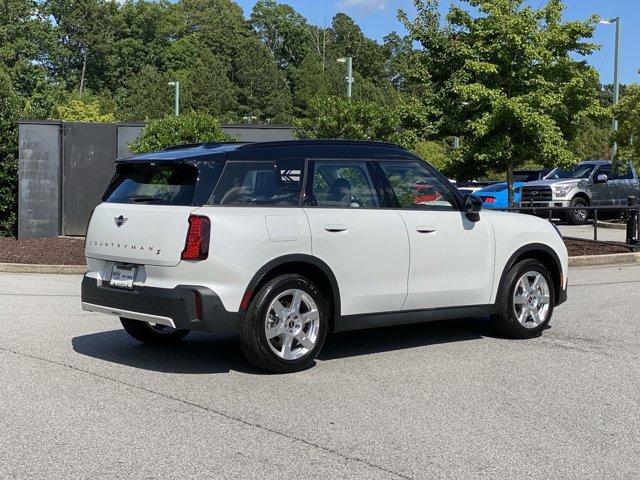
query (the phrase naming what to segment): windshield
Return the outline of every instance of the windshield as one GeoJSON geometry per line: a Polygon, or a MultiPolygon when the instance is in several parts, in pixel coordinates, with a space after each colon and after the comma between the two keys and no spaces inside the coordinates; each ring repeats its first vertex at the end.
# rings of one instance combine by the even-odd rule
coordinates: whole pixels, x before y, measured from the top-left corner
{"type": "Polygon", "coordinates": [[[545,178],[550,179],[572,179],[588,178],[596,165],[592,164],[586,164],[580,165],[580,164],[575,166],[571,169],[567,170],[560,168],[556,168],[545,178]]]}
{"type": "Polygon", "coordinates": [[[513,177],[513,182],[526,182],[535,181],[540,178],[540,172],[536,171],[532,172],[520,171],[522,172],[515,171],[513,177]]]}

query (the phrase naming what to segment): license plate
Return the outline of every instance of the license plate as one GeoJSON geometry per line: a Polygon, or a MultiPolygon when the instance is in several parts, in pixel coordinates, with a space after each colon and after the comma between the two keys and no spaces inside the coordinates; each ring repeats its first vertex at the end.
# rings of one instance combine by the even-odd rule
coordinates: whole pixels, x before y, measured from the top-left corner
{"type": "Polygon", "coordinates": [[[112,273],[110,282],[110,286],[112,287],[128,289],[133,289],[133,283],[136,275],[137,267],[129,266],[115,265],[112,269],[112,273]]]}

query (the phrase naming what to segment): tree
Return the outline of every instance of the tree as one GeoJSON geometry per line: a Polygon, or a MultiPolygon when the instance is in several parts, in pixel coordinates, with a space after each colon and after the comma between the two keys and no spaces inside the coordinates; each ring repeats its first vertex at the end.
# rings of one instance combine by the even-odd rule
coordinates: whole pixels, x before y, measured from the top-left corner
{"type": "Polygon", "coordinates": [[[234,139],[222,131],[216,118],[205,114],[193,112],[179,116],[168,116],[161,119],[152,121],[146,126],[141,134],[129,148],[134,153],[142,153],[159,150],[173,145],[227,141],[234,139]]]}
{"type": "Polygon", "coordinates": [[[55,43],[52,26],[50,22],[39,8],[40,4],[34,0],[4,0],[0,12],[0,65],[4,65],[5,71],[12,80],[13,87],[18,95],[29,96],[38,83],[46,80],[47,66],[49,62],[48,53],[55,43]]]}
{"type": "Polygon", "coordinates": [[[18,165],[17,157],[18,143],[18,117],[22,107],[20,98],[13,87],[10,77],[6,71],[0,67],[0,187],[0,236],[16,235],[17,217],[18,165]]]}
{"type": "Polygon", "coordinates": [[[129,78],[116,94],[117,116],[121,119],[127,121],[137,121],[161,118],[173,111],[173,90],[167,83],[172,80],[168,75],[160,73],[154,66],[144,66],[138,75],[129,78]]]}
{"type": "Polygon", "coordinates": [[[45,11],[53,18],[59,42],[59,47],[52,51],[54,72],[62,78],[67,85],[76,87],[81,94],[87,85],[94,90],[99,90],[104,86],[103,81],[107,55],[114,39],[114,18],[118,9],[117,3],[107,0],[45,0],[45,11]]]}
{"type": "Polygon", "coordinates": [[[273,0],[259,0],[253,7],[250,19],[252,26],[258,34],[261,41],[268,49],[278,66],[283,69],[298,65],[312,52],[311,39],[308,33],[309,27],[305,18],[288,5],[278,3],[273,0]]]}
{"type": "Polygon", "coordinates": [[[461,146],[453,153],[461,178],[478,176],[489,170],[505,171],[510,184],[514,168],[530,162],[551,166],[574,163],[578,158],[570,143],[578,134],[577,121],[585,117],[603,115],[603,110],[598,100],[599,86],[597,73],[583,61],[573,58],[591,53],[597,47],[583,40],[592,37],[595,20],[563,22],[561,16],[564,7],[561,0],[549,0],[543,8],[537,9],[526,6],[524,0],[464,0],[479,12],[475,17],[460,7],[452,6],[442,26],[436,0],[414,0],[418,16],[412,21],[403,11],[399,14],[413,39],[423,47],[413,53],[407,77],[421,88],[420,100],[430,127],[441,137],[462,136],[461,146]]]}
{"type": "Polygon", "coordinates": [[[627,86],[625,94],[621,99],[619,104],[614,107],[614,113],[619,122],[619,129],[615,133],[614,138],[617,142],[619,148],[617,158],[624,160],[633,160],[636,165],[640,166],[640,84],[632,84],[627,86]]]}

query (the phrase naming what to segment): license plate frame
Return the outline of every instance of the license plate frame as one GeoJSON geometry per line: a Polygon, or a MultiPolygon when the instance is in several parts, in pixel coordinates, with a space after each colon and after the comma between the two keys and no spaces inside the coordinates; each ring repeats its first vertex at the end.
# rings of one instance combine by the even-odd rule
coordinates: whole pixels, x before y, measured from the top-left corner
{"type": "Polygon", "coordinates": [[[109,284],[109,287],[129,290],[133,290],[138,267],[137,266],[123,265],[118,264],[112,266],[111,276],[109,284]]]}

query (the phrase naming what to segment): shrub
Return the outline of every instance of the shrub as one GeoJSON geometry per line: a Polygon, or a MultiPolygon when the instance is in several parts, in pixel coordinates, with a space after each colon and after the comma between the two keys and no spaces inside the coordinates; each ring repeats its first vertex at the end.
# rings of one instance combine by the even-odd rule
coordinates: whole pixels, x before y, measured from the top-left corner
{"type": "Polygon", "coordinates": [[[56,105],[56,117],[61,120],[76,122],[95,122],[102,123],[115,122],[117,117],[112,113],[103,113],[103,108],[98,100],[94,100],[87,102],[80,100],[71,100],[64,104],[56,105]]]}
{"type": "Polygon", "coordinates": [[[17,155],[18,143],[18,119],[22,104],[20,97],[16,94],[9,77],[4,71],[0,70],[0,236],[10,236],[16,234],[17,218],[18,165],[17,155]]]}
{"type": "Polygon", "coordinates": [[[163,149],[169,146],[182,144],[230,141],[234,138],[223,132],[216,118],[206,114],[194,112],[178,116],[168,116],[161,119],[152,121],[146,126],[141,134],[130,146],[130,150],[134,153],[144,153],[163,149]]]}

